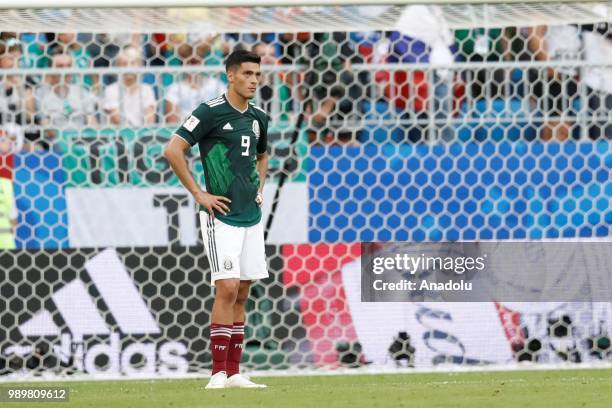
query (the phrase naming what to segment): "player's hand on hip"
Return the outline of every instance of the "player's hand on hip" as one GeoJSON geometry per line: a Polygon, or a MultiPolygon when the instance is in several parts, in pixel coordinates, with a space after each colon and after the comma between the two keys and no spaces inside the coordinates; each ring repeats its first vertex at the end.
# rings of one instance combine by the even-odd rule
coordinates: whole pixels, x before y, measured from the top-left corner
{"type": "Polygon", "coordinates": [[[214,218],[214,211],[217,211],[225,216],[230,210],[228,206],[231,202],[229,198],[222,196],[213,195],[207,192],[202,191],[195,194],[194,198],[199,204],[207,210],[210,216],[214,218]]]}
{"type": "Polygon", "coordinates": [[[258,192],[255,199],[256,204],[260,207],[262,207],[264,199],[263,198],[263,194],[260,192],[258,192]]]}

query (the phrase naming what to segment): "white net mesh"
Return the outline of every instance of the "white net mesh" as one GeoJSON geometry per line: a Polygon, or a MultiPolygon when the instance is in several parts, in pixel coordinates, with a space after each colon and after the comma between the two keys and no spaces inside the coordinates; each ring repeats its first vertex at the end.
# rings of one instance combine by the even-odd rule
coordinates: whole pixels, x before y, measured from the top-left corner
{"type": "MultiPolygon", "coordinates": [[[[460,5],[362,8],[83,10],[7,10],[0,12],[0,103],[0,266],[0,374],[19,378],[41,373],[138,374],[205,372],[209,369],[208,326],[213,298],[193,201],[160,154],[175,129],[200,101],[218,96],[226,86],[222,60],[231,50],[241,46],[261,54],[265,76],[256,101],[272,118],[269,134],[270,172],[263,218],[269,222],[267,246],[271,279],[255,284],[249,304],[244,362],[250,369],[327,368],[365,365],[431,367],[438,364],[504,364],[525,360],[549,363],[611,361],[609,303],[468,304],[364,304],[359,301],[357,265],[360,241],[439,241],[609,237],[611,224],[612,52],[609,3],[597,4],[460,5]],[[287,176],[272,219],[271,206],[281,175],[287,176]]],[[[203,183],[197,152],[192,152],[192,168],[203,183]]]]}

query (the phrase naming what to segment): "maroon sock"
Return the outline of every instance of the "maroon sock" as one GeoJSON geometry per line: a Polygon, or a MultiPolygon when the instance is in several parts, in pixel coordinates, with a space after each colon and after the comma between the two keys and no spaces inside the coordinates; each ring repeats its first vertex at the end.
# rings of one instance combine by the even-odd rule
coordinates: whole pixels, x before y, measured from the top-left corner
{"type": "Polygon", "coordinates": [[[229,349],[226,366],[227,370],[227,375],[229,377],[240,372],[240,368],[239,367],[241,359],[243,349],[244,331],[244,322],[234,322],[232,330],[231,339],[229,345],[229,349]]]}
{"type": "Polygon", "coordinates": [[[212,375],[213,375],[221,371],[226,371],[226,364],[228,356],[228,353],[232,330],[233,325],[228,325],[212,323],[210,331],[210,338],[212,358],[213,362],[212,367],[212,375]]]}

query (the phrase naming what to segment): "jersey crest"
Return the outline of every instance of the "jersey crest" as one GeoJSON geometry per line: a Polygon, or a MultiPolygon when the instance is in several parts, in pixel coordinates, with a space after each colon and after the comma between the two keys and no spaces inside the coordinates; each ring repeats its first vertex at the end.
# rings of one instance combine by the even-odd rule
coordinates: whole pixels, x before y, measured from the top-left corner
{"type": "Polygon", "coordinates": [[[253,120],[252,129],[253,133],[254,133],[256,138],[259,139],[260,135],[260,130],[259,123],[257,120],[253,120]]]}

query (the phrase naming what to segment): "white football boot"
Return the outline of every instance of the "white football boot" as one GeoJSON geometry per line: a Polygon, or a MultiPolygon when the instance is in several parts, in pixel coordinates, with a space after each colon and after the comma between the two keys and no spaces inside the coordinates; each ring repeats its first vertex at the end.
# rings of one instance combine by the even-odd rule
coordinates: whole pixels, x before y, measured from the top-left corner
{"type": "Polygon", "coordinates": [[[225,388],[228,386],[226,385],[228,378],[227,380],[227,375],[225,371],[222,371],[218,372],[210,378],[209,383],[206,385],[205,389],[220,389],[225,388]]]}
{"type": "Polygon", "coordinates": [[[263,384],[258,384],[253,382],[246,376],[242,374],[235,374],[228,378],[225,384],[225,388],[266,388],[267,386],[263,384]]]}

